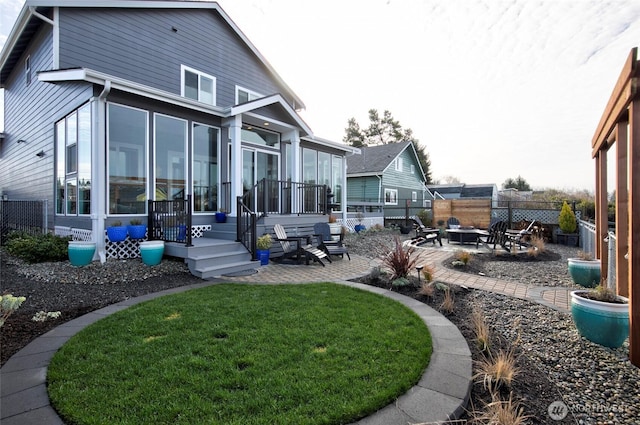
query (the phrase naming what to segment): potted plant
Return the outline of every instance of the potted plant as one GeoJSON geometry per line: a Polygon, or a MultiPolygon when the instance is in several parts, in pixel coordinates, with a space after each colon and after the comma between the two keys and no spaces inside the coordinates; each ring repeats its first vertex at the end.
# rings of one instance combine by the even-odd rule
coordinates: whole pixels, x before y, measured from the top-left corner
{"type": "Polygon", "coordinates": [[[108,238],[112,242],[120,242],[125,240],[127,236],[127,227],[122,225],[122,221],[114,221],[111,225],[106,228],[108,238]]]}
{"type": "Polygon", "coordinates": [[[140,255],[143,263],[149,266],[154,266],[160,264],[163,256],[164,250],[164,241],[160,240],[154,240],[150,241],[146,241],[140,242],[139,248],[140,250],[140,255]]]}
{"type": "Polygon", "coordinates": [[[79,267],[85,266],[91,263],[95,253],[96,247],[96,243],[91,241],[76,241],[70,240],[68,243],[68,254],[69,260],[72,266],[79,267]]]}
{"type": "Polygon", "coordinates": [[[340,240],[340,236],[342,228],[341,224],[337,222],[337,218],[333,215],[330,215],[328,219],[329,227],[330,227],[331,237],[332,240],[336,241],[340,240]]]}
{"type": "Polygon", "coordinates": [[[598,285],[601,279],[601,267],[600,260],[593,258],[590,253],[579,251],[577,258],[568,258],[568,270],[574,283],[587,288],[592,288],[598,285]]]}
{"type": "Polygon", "coordinates": [[[139,219],[132,219],[127,227],[127,230],[130,238],[135,239],[142,239],[146,236],[147,226],[139,219]]]}
{"type": "Polygon", "coordinates": [[[257,256],[260,261],[260,265],[268,265],[270,254],[270,248],[272,243],[272,239],[270,234],[265,234],[258,238],[256,243],[257,251],[257,256]]]}
{"type": "Polygon", "coordinates": [[[221,209],[221,210],[215,213],[215,219],[217,223],[225,223],[227,220],[227,211],[223,209],[221,209]]]}
{"type": "Polygon", "coordinates": [[[577,223],[575,215],[566,201],[564,201],[559,216],[558,221],[561,233],[558,234],[558,243],[564,242],[565,245],[574,246],[578,246],[578,234],[575,232],[577,228],[577,223]]]}
{"type": "Polygon", "coordinates": [[[354,226],[354,230],[358,233],[359,233],[367,228],[362,224],[362,222],[365,216],[364,215],[362,212],[358,211],[355,215],[355,217],[358,222],[358,224],[354,226]]]}
{"type": "Polygon", "coordinates": [[[617,295],[611,290],[606,287],[606,281],[603,281],[596,289],[587,290],[571,291],[571,311],[573,320],[580,335],[595,343],[612,348],[620,347],[628,336],[629,332],[629,302],[628,298],[617,295]]]}

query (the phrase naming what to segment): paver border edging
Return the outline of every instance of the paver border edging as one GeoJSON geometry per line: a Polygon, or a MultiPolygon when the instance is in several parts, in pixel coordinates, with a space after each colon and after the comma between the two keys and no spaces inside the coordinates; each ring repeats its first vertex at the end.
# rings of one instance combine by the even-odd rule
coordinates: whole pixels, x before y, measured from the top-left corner
{"type": "MultiPolygon", "coordinates": [[[[456,326],[434,309],[412,298],[380,288],[348,281],[341,280],[336,283],[379,294],[395,300],[410,308],[420,316],[431,332],[433,350],[430,362],[419,382],[393,403],[356,423],[360,425],[386,425],[422,422],[437,422],[459,418],[466,408],[470,395],[472,380],[472,366],[471,353],[466,341],[456,326]]],[[[34,340],[9,359],[0,370],[1,379],[0,388],[1,418],[3,425],[22,424],[64,424],[50,404],[46,387],[47,367],[55,353],[75,334],[89,325],[109,315],[145,301],[168,295],[221,283],[209,281],[170,289],[125,300],[97,310],[62,324],[34,340]]]]}

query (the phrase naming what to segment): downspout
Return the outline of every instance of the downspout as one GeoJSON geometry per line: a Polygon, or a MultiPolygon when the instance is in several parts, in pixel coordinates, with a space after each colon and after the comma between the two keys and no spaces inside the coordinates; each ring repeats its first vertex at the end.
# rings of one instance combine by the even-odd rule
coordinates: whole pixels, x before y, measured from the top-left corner
{"type": "Polygon", "coordinates": [[[93,122],[97,123],[94,135],[94,140],[92,152],[92,180],[93,184],[92,197],[92,216],[92,231],[96,244],[96,250],[101,263],[105,263],[106,259],[105,240],[105,221],[107,217],[106,200],[107,193],[106,148],[107,141],[106,134],[106,99],[110,92],[111,88],[111,81],[105,80],[103,89],[98,98],[95,108],[93,122]]]}

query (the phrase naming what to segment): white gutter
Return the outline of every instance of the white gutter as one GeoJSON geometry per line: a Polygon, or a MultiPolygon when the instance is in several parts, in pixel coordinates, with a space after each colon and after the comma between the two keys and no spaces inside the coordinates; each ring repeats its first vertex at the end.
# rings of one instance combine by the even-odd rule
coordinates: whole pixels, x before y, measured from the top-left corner
{"type": "Polygon", "coordinates": [[[53,26],[55,26],[56,25],[54,21],[36,11],[36,8],[33,6],[29,6],[29,10],[30,14],[37,17],[53,26]]]}

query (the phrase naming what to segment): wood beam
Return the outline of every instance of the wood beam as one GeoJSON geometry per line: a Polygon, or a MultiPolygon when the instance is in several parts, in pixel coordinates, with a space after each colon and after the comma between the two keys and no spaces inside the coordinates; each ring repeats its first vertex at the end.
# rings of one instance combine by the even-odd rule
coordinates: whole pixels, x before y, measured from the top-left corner
{"type": "Polygon", "coordinates": [[[630,52],[625,63],[602,116],[594,134],[592,141],[592,159],[596,156],[598,151],[606,147],[607,139],[617,121],[625,114],[628,105],[631,99],[635,94],[636,88],[631,79],[637,76],[637,63],[636,59],[637,53],[637,47],[634,47],[630,52]]]}
{"type": "Polygon", "coordinates": [[[601,275],[602,279],[607,279],[608,259],[608,247],[605,238],[608,233],[608,204],[607,181],[607,150],[600,150],[596,158],[596,211],[596,217],[595,224],[596,226],[595,257],[601,260],[601,275]]]}
{"type": "Polygon", "coordinates": [[[629,293],[629,319],[630,331],[629,340],[630,352],[629,356],[631,363],[640,368],[640,99],[636,99],[629,105],[629,125],[628,167],[628,225],[629,229],[628,242],[628,251],[629,271],[628,275],[629,293]]]}
{"type": "Polygon", "coordinates": [[[615,255],[616,273],[616,290],[618,295],[628,297],[629,292],[628,277],[629,269],[627,260],[625,257],[628,251],[629,241],[629,231],[628,220],[629,214],[627,178],[628,132],[627,130],[628,122],[624,121],[617,123],[615,133],[617,163],[616,172],[616,228],[616,251],[615,255]]]}

